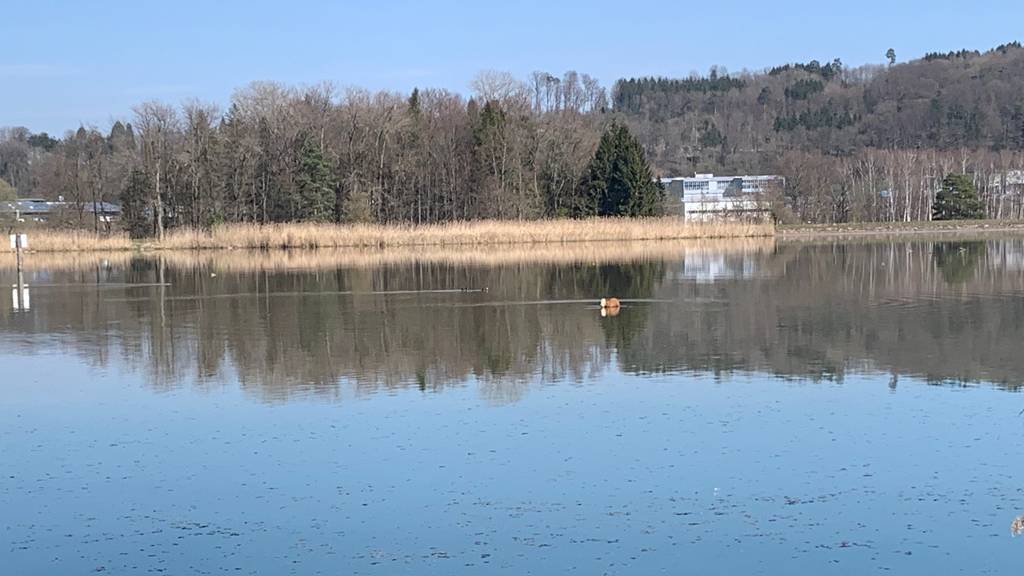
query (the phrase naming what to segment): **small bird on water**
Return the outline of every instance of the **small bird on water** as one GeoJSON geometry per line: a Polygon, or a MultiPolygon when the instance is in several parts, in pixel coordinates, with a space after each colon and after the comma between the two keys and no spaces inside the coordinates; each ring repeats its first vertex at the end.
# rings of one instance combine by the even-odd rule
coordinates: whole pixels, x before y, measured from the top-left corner
{"type": "Polygon", "coordinates": [[[600,301],[600,305],[602,309],[618,309],[620,306],[620,301],[616,298],[612,297],[610,298],[602,298],[600,301]]]}

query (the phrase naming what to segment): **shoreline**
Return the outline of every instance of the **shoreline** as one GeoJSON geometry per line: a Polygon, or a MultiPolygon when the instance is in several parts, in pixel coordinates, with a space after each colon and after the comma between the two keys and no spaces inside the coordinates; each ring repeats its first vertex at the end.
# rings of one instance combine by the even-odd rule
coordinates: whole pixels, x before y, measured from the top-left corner
{"type": "Polygon", "coordinates": [[[170,250],[382,249],[399,248],[420,248],[459,249],[489,247],[501,249],[596,242],[625,243],[640,241],[700,240],[740,238],[770,238],[775,236],[775,226],[765,223],[721,222],[701,223],[687,222],[677,216],[639,219],[603,218],[581,220],[477,221],[418,226],[396,225],[351,225],[315,224],[225,225],[202,231],[186,229],[171,230],[162,240],[131,240],[125,233],[99,237],[90,232],[37,229],[29,232],[28,253],[59,252],[156,252],[170,250]]]}
{"type": "MultiPolygon", "coordinates": [[[[779,225],[730,222],[706,223],[688,223],[673,217],[645,219],[546,220],[527,222],[502,222],[488,221],[422,226],[350,226],[307,224],[280,224],[261,226],[224,226],[208,231],[179,230],[170,232],[163,242],[152,240],[130,240],[124,235],[101,237],[83,231],[29,230],[30,245],[25,255],[150,254],[185,252],[274,252],[331,251],[420,253],[497,252],[539,253],[592,251],[585,246],[594,245],[594,251],[614,250],[621,252],[631,244],[652,246],[662,243],[768,240],[778,242],[800,242],[838,240],[893,240],[898,238],[989,236],[1024,236],[1024,221],[962,221],[779,225]]],[[[13,258],[13,250],[6,248],[1,253],[13,258]]]]}
{"type": "Polygon", "coordinates": [[[976,221],[961,220],[955,221],[876,222],[833,224],[813,224],[781,225],[776,228],[775,237],[780,240],[803,240],[857,238],[876,238],[883,239],[929,235],[984,235],[991,234],[1024,235],[1024,221],[1012,220],[982,220],[976,221]]]}

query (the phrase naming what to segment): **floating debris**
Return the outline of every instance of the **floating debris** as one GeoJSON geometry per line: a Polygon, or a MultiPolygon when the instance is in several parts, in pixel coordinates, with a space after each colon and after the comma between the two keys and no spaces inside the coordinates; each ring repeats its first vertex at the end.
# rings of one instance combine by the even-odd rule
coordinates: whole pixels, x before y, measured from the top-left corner
{"type": "Polygon", "coordinates": [[[1021,535],[1024,531],[1024,514],[1014,519],[1011,525],[1011,534],[1015,537],[1021,535]]]}

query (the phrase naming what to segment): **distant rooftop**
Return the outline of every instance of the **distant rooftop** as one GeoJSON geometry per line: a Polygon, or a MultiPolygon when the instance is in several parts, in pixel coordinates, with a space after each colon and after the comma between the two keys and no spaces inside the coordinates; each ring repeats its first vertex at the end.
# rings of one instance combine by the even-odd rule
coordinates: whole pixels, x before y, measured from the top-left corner
{"type": "Polygon", "coordinates": [[[667,177],[661,178],[661,182],[666,183],[677,181],[702,181],[731,182],[738,179],[742,181],[755,181],[762,182],[782,179],[782,177],[777,175],[744,175],[716,176],[710,173],[696,173],[692,176],[667,177]]]}
{"type": "MultiPolygon", "coordinates": [[[[77,210],[79,205],[71,202],[57,202],[36,198],[25,198],[12,201],[6,201],[0,202],[0,213],[34,215],[50,214],[64,210],[77,210]]],[[[83,202],[80,207],[84,212],[91,213],[95,210],[102,214],[120,214],[121,208],[118,204],[106,202],[97,202],[94,207],[93,202],[83,202]]]]}

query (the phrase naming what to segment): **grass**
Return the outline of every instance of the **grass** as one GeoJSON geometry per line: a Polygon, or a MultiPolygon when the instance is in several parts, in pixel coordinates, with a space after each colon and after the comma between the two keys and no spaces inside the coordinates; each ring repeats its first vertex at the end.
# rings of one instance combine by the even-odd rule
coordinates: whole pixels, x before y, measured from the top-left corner
{"type": "Polygon", "coordinates": [[[498,245],[526,245],[579,242],[762,237],[773,236],[774,228],[771,224],[734,222],[692,223],[673,217],[643,219],[608,218],[583,220],[479,221],[417,226],[403,225],[343,225],[300,223],[292,224],[252,225],[237,224],[217,226],[210,230],[175,229],[169,232],[163,240],[134,243],[122,234],[99,236],[90,233],[38,230],[30,233],[30,251],[37,252],[115,251],[136,248],[146,250],[265,249],[380,248],[428,246],[451,247],[498,245]]]}

